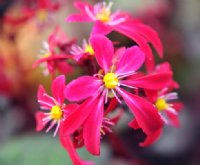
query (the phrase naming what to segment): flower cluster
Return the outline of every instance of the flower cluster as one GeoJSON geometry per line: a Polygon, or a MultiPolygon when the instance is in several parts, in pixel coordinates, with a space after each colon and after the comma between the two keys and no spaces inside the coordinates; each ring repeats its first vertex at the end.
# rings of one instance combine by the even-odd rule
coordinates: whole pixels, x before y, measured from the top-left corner
{"type": "Polygon", "coordinates": [[[134,129],[141,129],[146,135],[145,141],[140,143],[140,146],[148,146],[157,140],[160,135],[165,124],[179,126],[178,113],[182,106],[180,102],[175,101],[178,96],[173,90],[180,86],[173,79],[173,73],[168,62],[156,65],[150,44],[154,47],[160,57],[163,56],[162,44],[156,32],[150,27],[135,19],[131,15],[119,11],[111,13],[112,2],[108,3],[98,3],[93,6],[85,2],[76,2],[75,7],[81,12],[69,16],[66,22],[93,22],[94,24],[90,35],[88,41],[84,40],[82,46],[76,45],[75,40],[68,40],[59,27],[57,27],[50,36],[47,42],[44,43],[45,51],[41,51],[43,57],[34,63],[34,67],[42,63],[46,64],[46,68],[53,79],[51,87],[53,97],[49,96],[41,85],[38,92],[38,102],[42,111],[36,113],[37,126],[36,130],[40,131],[47,126],[46,132],[51,130],[55,125],[54,137],[58,132],[61,144],[67,151],[72,161],[76,165],[92,164],[92,162],[82,160],[77,154],[76,149],[85,146],[88,152],[94,155],[100,155],[100,141],[104,135],[112,133],[112,128],[116,125],[123,114],[124,110],[117,108],[124,102],[134,117],[127,125],[134,129]],[[117,32],[133,40],[136,44],[130,47],[116,47],[116,44],[106,36],[113,31],[117,32]],[[79,77],[65,85],[65,75],[61,75],[55,78],[55,71],[56,69],[62,74],[74,73],[74,67],[81,67],[82,71],[79,77]],[[140,68],[144,65],[144,68],[140,68]]]}

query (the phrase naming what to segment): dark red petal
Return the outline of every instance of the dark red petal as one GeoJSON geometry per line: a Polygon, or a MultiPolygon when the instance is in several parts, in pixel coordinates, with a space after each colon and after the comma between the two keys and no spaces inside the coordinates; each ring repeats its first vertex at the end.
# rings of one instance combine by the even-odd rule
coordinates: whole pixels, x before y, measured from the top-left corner
{"type": "Polygon", "coordinates": [[[149,74],[150,75],[139,77],[140,78],[135,78],[121,81],[122,83],[130,86],[142,88],[147,89],[158,90],[164,88],[166,88],[168,86],[172,79],[172,74],[171,72],[167,72],[165,73],[149,74]]]}
{"type": "Polygon", "coordinates": [[[112,64],[113,54],[114,56],[114,51],[113,44],[109,39],[102,35],[93,35],[90,40],[90,42],[94,50],[96,59],[98,63],[101,67],[102,68],[103,68],[105,72],[108,72],[112,64]]]}
{"type": "Polygon", "coordinates": [[[46,126],[43,124],[43,119],[46,117],[44,113],[42,112],[36,112],[35,116],[36,120],[36,131],[40,131],[44,129],[43,128],[46,126]]]}
{"type": "Polygon", "coordinates": [[[163,126],[163,122],[158,113],[158,112],[152,104],[141,97],[134,95],[120,88],[116,88],[118,92],[123,98],[126,103],[134,115],[136,120],[137,120],[138,124],[143,131],[147,134],[151,134],[151,133],[156,131],[162,127],[163,126]]]}
{"type": "Polygon", "coordinates": [[[66,87],[64,91],[65,96],[68,100],[73,101],[80,101],[89,97],[92,96],[96,95],[98,92],[98,90],[102,83],[98,78],[90,76],[84,76],[77,78],[77,79],[70,82],[66,87]]]}
{"type": "Polygon", "coordinates": [[[83,136],[85,145],[87,149],[91,154],[95,155],[99,155],[100,153],[100,136],[101,138],[100,130],[102,125],[103,119],[104,102],[104,98],[102,97],[99,99],[97,99],[97,104],[92,109],[92,111],[84,124],[83,129],[83,136]]]}

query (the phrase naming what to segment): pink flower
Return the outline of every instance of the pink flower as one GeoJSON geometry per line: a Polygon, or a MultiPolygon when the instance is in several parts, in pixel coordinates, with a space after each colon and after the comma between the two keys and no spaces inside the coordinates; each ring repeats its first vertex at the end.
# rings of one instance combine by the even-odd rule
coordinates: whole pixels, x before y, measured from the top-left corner
{"type": "Polygon", "coordinates": [[[151,71],[153,70],[155,65],[153,56],[152,51],[148,43],[152,44],[159,55],[161,58],[163,55],[163,50],[162,45],[157,33],[150,27],[146,25],[145,25],[138,20],[132,18],[129,14],[118,11],[114,13],[111,13],[111,10],[112,2],[108,3],[108,6],[105,2],[101,3],[97,3],[96,5],[92,6],[90,4],[83,2],[77,2],[74,4],[76,8],[80,10],[80,14],[74,14],[68,17],[67,20],[69,22],[94,22],[95,24],[93,28],[93,33],[98,34],[103,34],[105,35],[113,31],[116,31],[130,38],[136,42],[139,45],[146,55],[145,59],[147,68],[150,72],[151,71]]]}
{"type": "Polygon", "coordinates": [[[94,51],[90,43],[88,43],[84,38],[82,45],[82,47],[81,47],[77,45],[72,45],[70,53],[72,54],[74,59],[77,61],[78,61],[82,58],[86,59],[90,59],[88,58],[94,56],[94,51]]]}
{"type": "Polygon", "coordinates": [[[102,35],[95,35],[91,37],[90,42],[94,50],[96,59],[101,69],[100,73],[93,76],[82,76],[68,84],[65,89],[65,97],[71,101],[77,101],[86,100],[83,104],[70,115],[65,121],[63,127],[65,134],[71,134],[81,126],[84,122],[83,136],[86,147],[90,153],[97,155],[99,154],[100,134],[99,132],[103,122],[104,104],[108,102],[110,98],[115,97],[121,104],[121,97],[122,97],[134,115],[139,125],[143,130],[144,132],[149,134],[161,128],[163,123],[158,113],[153,104],[147,101],[141,97],[124,90],[124,88],[135,89],[140,88],[153,89],[157,90],[162,88],[168,84],[172,74],[169,72],[165,73],[151,74],[144,76],[131,76],[136,74],[136,71],[140,68],[144,61],[145,56],[139,47],[135,46],[127,49],[123,49],[114,56],[114,50],[112,42],[102,35]]]}
{"type": "Polygon", "coordinates": [[[55,126],[57,127],[56,128],[53,135],[54,137],[59,131],[59,137],[62,145],[68,152],[71,159],[75,165],[91,165],[91,163],[84,161],[78,157],[74,146],[71,141],[70,136],[61,136],[63,135],[62,130],[59,129],[62,125],[64,121],[68,116],[71,113],[79,107],[77,104],[70,104],[66,105],[64,102],[64,97],[65,79],[64,75],[57,77],[52,83],[51,89],[52,91],[53,97],[48,95],[44,89],[43,86],[40,86],[38,92],[38,103],[40,104],[40,108],[46,112],[37,112],[36,115],[36,121],[37,123],[36,130],[39,131],[43,130],[45,126],[49,123],[51,123],[50,124],[46,130],[46,132],[48,132],[55,126]]]}
{"type": "Polygon", "coordinates": [[[69,56],[69,50],[71,46],[75,41],[73,40],[68,40],[67,38],[61,30],[60,27],[56,27],[55,29],[49,37],[48,42],[49,43],[45,42],[43,43],[44,49],[45,50],[41,50],[41,52],[40,59],[36,61],[33,65],[33,69],[34,68],[40,64],[44,63],[44,65],[43,65],[45,69],[44,72],[45,75],[52,74],[52,75],[55,73],[56,69],[61,73],[66,74],[66,73],[70,73],[73,71],[72,67],[68,64],[66,60],[69,58],[72,58],[70,54],[69,56]]]}
{"type": "Polygon", "coordinates": [[[46,132],[48,132],[57,124],[56,129],[54,133],[54,137],[56,135],[58,131],[61,124],[66,117],[67,113],[68,115],[72,106],[70,105],[68,105],[68,106],[64,104],[64,93],[63,91],[65,87],[65,77],[63,76],[58,76],[52,83],[51,89],[52,91],[53,97],[48,95],[42,85],[41,84],[38,90],[38,103],[40,104],[40,108],[47,112],[38,112],[36,113],[37,125],[36,129],[37,131],[41,131],[46,125],[47,123],[51,122],[50,126],[47,128],[46,132]]]}
{"type": "MultiPolygon", "coordinates": [[[[175,92],[171,92],[174,88],[178,88],[179,86],[177,82],[175,82],[171,77],[171,80],[169,84],[164,88],[160,90],[145,90],[146,95],[148,100],[152,102],[159,113],[159,114],[161,118],[165,124],[175,126],[173,127],[178,127],[179,125],[178,113],[183,107],[182,103],[181,102],[173,101],[177,99],[178,99],[178,94],[175,92]]],[[[162,131],[162,129],[160,129],[156,131],[149,134],[147,134],[147,136],[144,142],[140,143],[140,146],[148,146],[155,142],[159,138],[162,131]]],[[[171,68],[169,63],[165,62],[165,63],[158,65],[155,72],[159,73],[170,72],[171,72],[171,68]]],[[[129,126],[135,129],[139,129],[140,127],[137,122],[136,120],[132,120],[129,124],[129,126]]]]}

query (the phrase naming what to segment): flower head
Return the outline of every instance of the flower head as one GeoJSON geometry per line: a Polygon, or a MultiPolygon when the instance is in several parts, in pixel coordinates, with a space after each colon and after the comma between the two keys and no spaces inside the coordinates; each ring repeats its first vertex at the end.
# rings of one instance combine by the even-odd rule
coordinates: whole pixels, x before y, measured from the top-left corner
{"type": "Polygon", "coordinates": [[[85,133],[84,139],[86,143],[86,148],[93,154],[99,154],[99,143],[100,137],[99,133],[103,120],[104,104],[108,102],[108,100],[114,97],[121,103],[121,96],[135,116],[139,124],[146,133],[152,132],[162,127],[163,123],[155,107],[151,103],[140,97],[123,89],[126,88],[134,89],[138,88],[157,89],[163,88],[168,83],[172,73],[163,73],[155,74],[139,77],[138,76],[134,77],[136,71],[140,68],[144,61],[144,54],[139,47],[135,46],[125,49],[116,55],[114,54],[114,50],[112,42],[105,37],[101,35],[95,35],[91,37],[90,42],[94,50],[96,59],[102,71],[101,74],[98,73],[93,76],[82,76],[68,84],[65,90],[65,96],[68,100],[73,101],[77,101],[86,100],[84,104],[71,115],[65,120],[65,124],[64,126],[67,134],[73,133],[84,121],[84,135],[85,133]],[[86,138],[88,133],[90,131],[90,139],[86,138]],[[83,111],[85,116],[80,115],[83,111]],[[90,123],[93,123],[92,127],[90,123]]]}
{"type": "Polygon", "coordinates": [[[87,3],[83,2],[77,2],[74,4],[76,8],[80,10],[80,13],[70,15],[67,19],[68,22],[93,22],[95,23],[93,27],[92,32],[94,34],[103,34],[105,35],[113,31],[116,31],[130,38],[138,44],[145,54],[145,60],[147,68],[150,71],[154,70],[155,66],[152,51],[148,43],[151,43],[161,58],[163,55],[163,50],[162,45],[157,33],[150,27],[131,17],[129,14],[118,11],[113,13],[111,13],[111,7],[113,3],[111,2],[110,1],[107,5],[105,2],[99,3],[93,6],[87,3]]]}

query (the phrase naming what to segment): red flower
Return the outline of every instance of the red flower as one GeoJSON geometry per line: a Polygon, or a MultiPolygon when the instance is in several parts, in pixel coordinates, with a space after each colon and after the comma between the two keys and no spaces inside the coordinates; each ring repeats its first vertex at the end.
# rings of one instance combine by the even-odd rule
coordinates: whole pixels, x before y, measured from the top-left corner
{"type": "Polygon", "coordinates": [[[68,17],[67,20],[69,22],[94,22],[95,24],[93,28],[93,32],[91,33],[100,34],[107,34],[113,31],[116,31],[130,38],[136,42],[139,45],[146,55],[145,62],[146,60],[147,69],[151,72],[154,68],[154,60],[153,56],[152,51],[148,43],[151,43],[154,47],[161,58],[163,55],[163,50],[162,45],[157,33],[150,27],[146,25],[145,25],[138,20],[132,18],[129,14],[120,12],[118,11],[112,14],[111,11],[112,2],[111,2],[107,5],[105,2],[101,3],[97,3],[96,5],[92,6],[90,4],[83,2],[77,2],[74,4],[76,8],[80,10],[80,14],[74,14],[68,17]]]}
{"type": "Polygon", "coordinates": [[[48,43],[46,42],[43,43],[44,47],[44,50],[41,51],[41,55],[39,60],[38,60],[33,64],[33,68],[34,68],[40,64],[42,63],[46,63],[45,68],[45,72],[44,70],[45,75],[49,74],[54,74],[55,70],[58,69],[58,71],[64,74],[69,73],[70,73],[73,71],[71,66],[68,64],[66,60],[69,58],[72,58],[70,54],[69,56],[69,50],[71,46],[74,42],[74,40],[68,40],[66,36],[59,27],[56,27],[52,34],[49,36],[48,43]]]}
{"type": "Polygon", "coordinates": [[[137,88],[160,89],[167,85],[171,77],[171,72],[154,74],[145,76],[135,77],[130,75],[134,75],[144,62],[144,54],[138,46],[134,46],[123,51],[117,52],[117,58],[114,54],[114,50],[112,42],[105,37],[100,35],[95,35],[91,37],[90,42],[94,50],[96,59],[102,70],[102,74],[97,74],[94,76],[82,76],[68,84],[68,85],[65,89],[65,97],[71,101],[79,101],[87,99],[84,103],[67,118],[63,127],[65,134],[71,134],[81,126],[84,122],[84,129],[83,131],[85,144],[88,151],[95,155],[99,155],[100,131],[103,121],[104,107],[104,103],[107,103],[109,98],[115,97],[121,103],[120,96],[121,96],[135,116],[138,123],[145,133],[149,134],[161,128],[163,123],[158,113],[153,104],[138,96],[130,93],[122,88],[126,87],[134,89],[137,88]]]}
{"type": "MultiPolygon", "coordinates": [[[[180,126],[179,125],[178,112],[183,108],[183,104],[181,102],[173,101],[179,98],[176,92],[171,92],[174,88],[178,88],[179,86],[177,82],[175,82],[171,77],[171,80],[169,84],[164,88],[160,90],[146,90],[145,92],[148,100],[152,102],[159,113],[160,116],[164,123],[176,127],[180,126]]],[[[144,142],[140,143],[140,146],[148,146],[155,142],[160,136],[161,132],[162,132],[162,128],[158,130],[149,134],[147,134],[147,136],[144,142]]],[[[166,62],[157,66],[155,73],[156,72],[158,73],[171,72],[171,68],[169,63],[166,62]]],[[[137,122],[136,120],[132,120],[129,124],[129,126],[135,129],[139,129],[140,127],[137,122]]]]}

